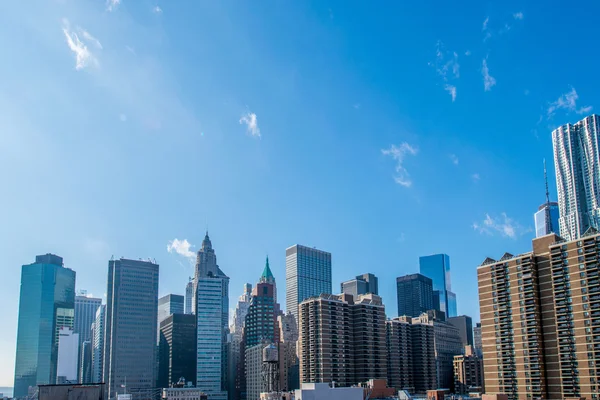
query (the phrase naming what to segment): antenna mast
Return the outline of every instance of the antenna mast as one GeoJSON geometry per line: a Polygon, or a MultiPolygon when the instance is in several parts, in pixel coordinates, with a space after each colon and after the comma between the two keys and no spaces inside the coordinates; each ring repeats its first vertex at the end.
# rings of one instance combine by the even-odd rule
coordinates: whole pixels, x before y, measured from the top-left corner
{"type": "Polygon", "coordinates": [[[549,192],[547,174],[546,162],[545,157],[543,161],[544,165],[544,174],[545,186],[546,204],[545,211],[544,209],[545,215],[546,229],[547,233],[555,232],[554,231],[552,224],[550,205],[549,192]]]}
{"type": "Polygon", "coordinates": [[[545,159],[543,160],[544,166],[544,171],[545,187],[546,193],[545,191],[546,197],[546,203],[548,204],[550,203],[549,196],[548,181],[547,176],[546,161],[545,159]]]}

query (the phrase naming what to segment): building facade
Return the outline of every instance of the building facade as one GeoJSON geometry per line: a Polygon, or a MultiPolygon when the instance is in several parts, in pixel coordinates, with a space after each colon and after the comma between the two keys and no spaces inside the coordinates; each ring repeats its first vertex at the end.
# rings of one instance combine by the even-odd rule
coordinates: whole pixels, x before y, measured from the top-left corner
{"type": "Polygon", "coordinates": [[[79,383],[88,384],[93,383],[92,376],[92,345],[91,341],[85,341],[80,345],[79,368],[79,383]]]}
{"type": "Polygon", "coordinates": [[[464,315],[461,316],[453,317],[447,319],[447,321],[458,329],[463,348],[464,346],[474,346],[472,319],[471,317],[464,315]]]}
{"type": "Polygon", "coordinates": [[[164,388],[177,384],[182,377],[185,378],[185,382],[195,386],[196,372],[196,319],[194,315],[190,314],[177,313],[173,314],[162,320],[160,325],[159,354],[158,386],[164,388]]]}
{"type": "Polygon", "coordinates": [[[78,379],[79,343],[79,335],[73,332],[72,328],[62,327],[59,331],[58,346],[57,375],[56,384],[73,384],[77,383],[78,379]]]}
{"type": "MultiPolygon", "coordinates": [[[[80,353],[82,353],[83,342],[87,341],[91,341],[91,330],[93,322],[94,322],[97,309],[102,303],[102,298],[95,298],[88,296],[86,291],[82,291],[75,296],[74,319],[74,333],[79,334],[79,341],[80,353]]],[[[79,374],[79,382],[82,382],[83,377],[79,374]]],[[[81,370],[81,364],[78,369],[81,370]]]]}
{"type": "Polygon", "coordinates": [[[218,265],[216,255],[207,231],[201,247],[197,254],[194,281],[194,301],[192,305],[192,312],[196,314],[197,324],[197,347],[198,351],[196,385],[206,393],[212,399],[219,400],[227,398],[228,376],[227,362],[228,358],[227,350],[228,346],[227,342],[229,318],[229,277],[225,275],[218,265]],[[217,348],[221,349],[220,354],[216,355],[217,348]],[[220,374],[216,373],[216,368],[220,368],[220,374]],[[217,317],[221,319],[219,324],[217,321],[217,317]]]}
{"type": "Polygon", "coordinates": [[[175,314],[184,314],[185,308],[185,304],[184,296],[172,294],[168,294],[158,299],[157,320],[157,335],[160,331],[160,323],[169,316],[175,314]]]}
{"type": "Polygon", "coordinates": [[[233,317],[233,322],[230,328],[231,341],[229,357],[230,361],[229,370],[229,376],[231,377],[228,381],[228,392],[230,400],[239,400],[243,384],[244,364],[243,366],[244,359],[242,346],[243,340],[243,331],[246,317],[250,305],[252,293],[252,284],[245,283],[242,295],[239,298],[233,317]]]}
{"type": "Polygon", "coordinates": [[[534,215],[534,220],[536,237],[541,237],[553,233],[559,234],[559,208],[557,202],[548,202],[541,205],[538,210],[534,215]]]}
{"type": "Polygon", "coordinates": [[[433,298],[432,281],[431,279],[421,274],[412,274],[396,278],[397,290],[398,316],[404,316],[417,317],[430,309],[434,308],[433,298]]]}
{"type": "Polygon", "coordinates": [[[194,278],[190,277],[188,283],[186,284],[185,295],[185,308],[184,310],[185,314],[192,314],[192,307],[194,299],[194,278]]]}
{"type": "Polygon", "coordinates": [[[356,300],[349,294],[323,295],[305,300],[300,306],[299,346],[300,370],[300,382],[335,382],[341,386],[348,386],[374,379],[385,379],[387,374],[385,309],[379,296],[370,294],[358,296],[356,300]]]}
{"type": "Polygon", "coordinates": [[[374,275],[370,273],[359,275],[354,279],[341,283],[341,293],[345,293],[350,294],[356,297],[359,295],[370,293],[378,295],[378,278],[374,275]]]}
{"type": "Polygon", "coordinates": [[[156,329],[158,298],[159,265],[151,261],[121,259],[109,261],[106,313],[105,322],[105,340],[103,360],[103,375],[107,388],[109,397],[122,393],[123,388],[141,390],[154,388],[156,381],[156,342],[157,334],[156,329]]]}
{"type": "Polygon", "coordinates": [[[454,393],[459,394],[469,394],[469,392],[483,392],[484,385],[483,374],[483,360],[468,350],[467,354],[454,356],[454,393]]]}
{"type": "Polygon", "coordinates": [[[481,323],[476,323],[476,325],[473,329],[474,351],[475,353],[479,358],[483,358],[482,335],[482,330],[481,323]]]}
{"type": "Polygon", "coordinates": [[[103,369],[104,365],[103,361],[104,353],[105,323],[106,305],[101,305],[97,310],[95,316],[95,320],[92,327],[92,383],[98,383],[103,382],[103,369]]]}
{"type": "Polygon", "coordinates": [[[75,298],[75,272],[63,266],[63,258],[52,254],[36,256],[36,263],[22,266],[17,339],[14,387],[14,397],[19,398],[27,395],[30,387],[34,387],[39,384],[52,384],[56,382],[58,350],[58,330],[64,326],[70,327],[64,320],[65,315],[73,315],[75,298]]]}
{"type": "Polygon", "coordinates": [[[331,254],[320,250],[299,245],[295,245],[286,249],[286,300],[287,310],[292,313],[297,321],[299,321],[299,316],[298,305],[304,300],[310,297],[322,294],[332,294],[331,254]]]}
{"type": "Polygon", "coordinates": [[[599,151],[600,143],[600,121],[598,116],[593,114],[574,124],[567,124],[555,129],[552,133],[553,148],[558,198],[560,236],[566,240],[574,240],[580,237],[591,227],[600,229],[600,155],[599,151]]]}
{"type": "Polygon", "coordinates": [[[420,273],[432,280],[433,290],[439,292],[439,307],[433,307],[445,313],[447,317],[451,317],[456,316],[456,296],[452,292],[449,297],[448,292],[451,292],[451,285],[450,262],[449,256],[445,254],[435,254],[428,256],[423,256],[419,258],[420,273]]]}

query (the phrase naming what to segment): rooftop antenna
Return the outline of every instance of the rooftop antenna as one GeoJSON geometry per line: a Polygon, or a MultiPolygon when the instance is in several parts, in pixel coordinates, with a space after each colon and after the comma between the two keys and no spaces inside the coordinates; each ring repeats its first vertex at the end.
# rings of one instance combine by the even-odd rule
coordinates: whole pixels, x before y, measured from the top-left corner
{"type": "Polygon", "coordinates": [[[545,215],[546,229],[548,233],[553,232],[554,232],[554,230],[552,224],[552,220],[550,210],[550,205],[549,192],[547,174],[546,162],[545,158],[543,159],[544,167],[545,190],[546,200],[545,215]]]}

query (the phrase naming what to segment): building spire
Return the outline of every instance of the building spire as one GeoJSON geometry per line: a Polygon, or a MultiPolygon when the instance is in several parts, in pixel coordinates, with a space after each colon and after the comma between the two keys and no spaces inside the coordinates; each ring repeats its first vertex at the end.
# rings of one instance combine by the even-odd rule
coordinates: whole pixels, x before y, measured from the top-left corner
{"type": "Polygon", "coordinates": [[[547,175],[546,162],[545,158],[543,161],[544,165],[544,171],[545,187],[546,203],[548,204],[550,203],[549,196],[549,191],[547,175]]]}
{"type": "Polygon", "coordinates": [[[260,282],[266,282],[273,283],[274,281],[274,277],[272,273],[269,264],[268,254],[266,258],[266,263],[262,274],[260,280],[260,282]]]}

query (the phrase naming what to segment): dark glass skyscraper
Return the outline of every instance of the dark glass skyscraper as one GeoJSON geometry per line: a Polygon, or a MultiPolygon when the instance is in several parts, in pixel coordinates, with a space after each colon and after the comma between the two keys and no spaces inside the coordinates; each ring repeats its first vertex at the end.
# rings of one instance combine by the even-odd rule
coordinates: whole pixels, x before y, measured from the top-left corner
{"type": "Polygon", "coordinates": [[[421,314],[429,310],[433,309],[433,299],[432,280],[424,275],[418,274],[412,274],[397,278],[397,288],[398,316],[404,316],[417,317],[421,314]]]}
{"type": "Polygon", "coordinates": [[[158,386],[162,388],[170,387],[171,384],[176,384],[181,377],[184,377],[186,382],[191,382],[195,386],[197,357],[196,346],[196,320],[195,315],[179,313],[175,313],[162,320],[160,324],[159,359],[158,386]]]}
{"type": "Polygon", "coordinates": [[[105,329],[104,364],[103,373],[110,399],[126,389],[148,389],[153,388],[156,382],[155,371],[156,363],[158,287],[159,265],[149,261],[122,259],[109,261],[105,329]]]}
{"type": "Polygon", "coordinates": [[[36,263],[22,266],[17,343],[14,388],[14,398],[27,396],[29,387],[34,387],[39,384],[54,384],[56,380],[58,352],[58,339],[57,332],[63,322],[61,320],[73,315],[75,298],[75,272],[63,266],[63,258],[52,254],[36,256],[36,263]]]}
{"type": "Polygon", "coordinates": [[[435,255],[425,256],[419,258],[420,272],[421,274],[430,278],[433,284],[433,290],[439,292],[439,297],[440,301],[439,310],[445,313],[447,317],[451,317],[456,316],[456,297],[454,293],[448,294],[451,290],[450,262],[448,254],[433,254],[435,255]]]}

